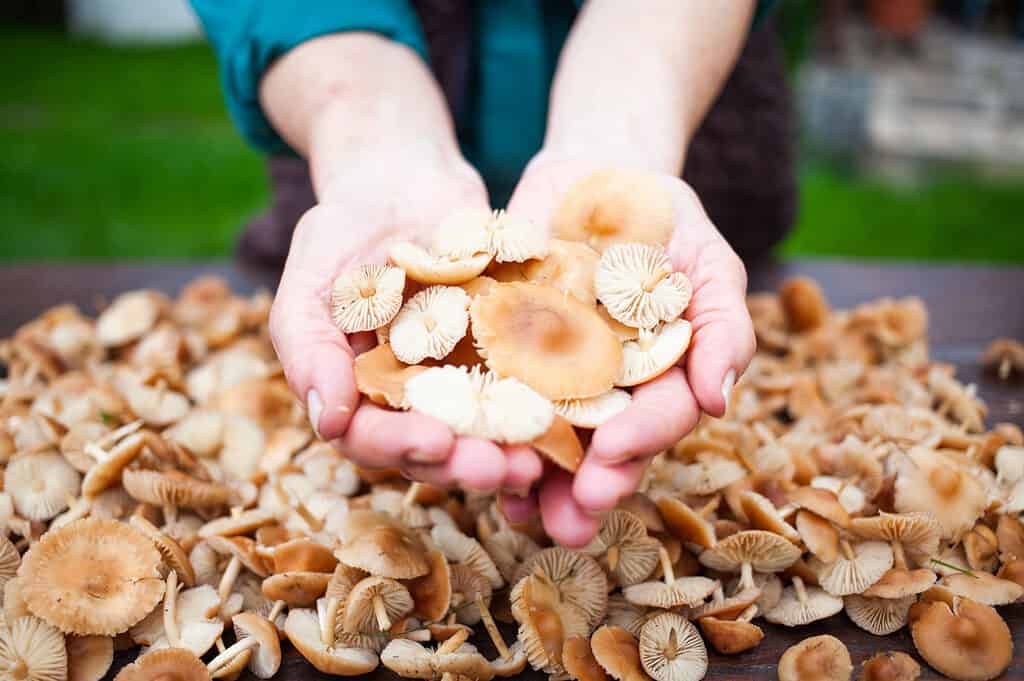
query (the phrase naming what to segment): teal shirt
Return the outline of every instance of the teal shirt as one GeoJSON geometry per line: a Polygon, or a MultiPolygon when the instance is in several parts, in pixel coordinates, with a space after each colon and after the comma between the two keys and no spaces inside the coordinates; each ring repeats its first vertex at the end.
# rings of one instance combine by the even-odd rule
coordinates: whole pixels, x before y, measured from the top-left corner
{"type": "MultiPolygon", "coordinates": [[[[493,205],[505,204],[526,164],[542,145],[546,119],[549,90],[561,48],[582,0],[478,0],[475,11],[473,53],[475,69],[462,118],[456,122],[463,153],[487,181],[493,205]]],[[[277,58],[304,41],[327,34],[349,31],[375,32],[412,48],[428,63],[427,44],[415,10],[407,0],[191,0],[219,59],[221,77],[229,112],[246,139],[258,149],[274,154],[293,153],[273,128],[261,108],[258,97],[259,83],[266,68],[277,58]]],[[[771,0],[760,0],[757,15],[764,13],[771,0]]]]}

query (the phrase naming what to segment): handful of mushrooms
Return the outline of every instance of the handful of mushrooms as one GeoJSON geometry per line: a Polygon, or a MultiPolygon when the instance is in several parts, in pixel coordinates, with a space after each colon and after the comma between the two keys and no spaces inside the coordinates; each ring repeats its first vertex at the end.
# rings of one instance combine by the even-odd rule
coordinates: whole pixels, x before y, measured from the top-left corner
{"type": "MultiPolygon", "coordinates": [[[[92,321],[70,306],[49,310],[0,345],[8,376],[0,384],[0,679],[99,681],[109,672],[115,651],[142,648],[117,680],[273,678],[289,645],[324,675],[359,675],[383,665],[404,678],[483,681],[520,674],[528,665],[561,680],[696,681],[709,670],[708,646],[728,656],[756,648],[767,634],[760,621],[799,628],[840,613],[879,638],[908,627],[922,661],[952,679],[981,680],[998,677],[1012,660],[1012,635],[996,608],[1024,598],[1024,436],[1010,423],[985,429],[985,404],[946,367],[927,358],[927,312],[918,300],[880,300],[845,311],[832,311],[812,280],[790,279],[779,294],[755,294],[748,299],[761,349],[733,394],[725,419],[709,419],[652,464],[641,489],[608,515],[597,537],[579,552],[551,545],[538,524],[510,525],[490,496],[407,483],[394,471],[360,471],[311,431],[300,404],[290,395],[267,335],[268,294],[236,298],[219,279],[191,283],[175,300],[153,291],[127,292],[92,321]],[[493,656],[470,641],[492,642],[493,656]]],[[[507,214],[453,217],[430,250],[406,243],[392,250],[393,265],[364,267],[341,275],[331,304],[344,331],[376,331],[381,343],[355,362],[360,390],[377,403],[429,412],[458,431],[508,442],[530,442],[559,465],[573,471],[583,453],[578,432],[596,427],[630,401],[629,390],[676,363],[688,344],[688,282],[672,270],[651,232],[561,231],[575,241],[554,241],[507,214]]],[[[842,641],[816,635],[789,649],[778,664],[781,680],[850,679],[854,666],[842,641]]],[[[883,653],[864,663],[860,679],[914,679],[921,668],[904,653],[883,653]]],[[[617,211],[621,225],[652,225],[617,211]]]]}

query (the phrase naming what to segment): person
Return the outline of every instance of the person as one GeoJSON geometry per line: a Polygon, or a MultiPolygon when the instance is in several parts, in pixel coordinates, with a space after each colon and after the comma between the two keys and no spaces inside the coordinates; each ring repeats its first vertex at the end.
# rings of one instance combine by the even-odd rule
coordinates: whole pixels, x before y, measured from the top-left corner
{"type": "Polygon", "coordinates": [[[784,234],[793,217],[793,188],[779,45],[756,28],[770,3],[747,0],[648,0],[642,4],[613,0],[444,0],[308,1],[297,5],[283,0],[192,0],[218,56],[229,110],[246,137],[289,170],[275,179],[299,188],[279,215],[303,206],[297,225],[263,220],[263,240],[250,228],[247,247],[273,253],[273,243],[291,239],[269,323],[272,337],[290,387],[305,402],[314,430],[362,467],[398,467],[410,479],[497,493],[506,516],[521,521],[539,509],[547,533],[564,546],[582,546],[594,536],[603,514],[636,489],[652,456],[677,442],[704,415],[723,415],[731,388],[753,355],[755,340],[745,304],[746,276],[743,262],[707,214],[698,194],[707,196],[740,252],[762,254],[784,234]],[[534,450],[455,435],[443,424],[419,413],[386,411],[359,397],[353,378],[353,358],[374,342],[361,333],[347,338],[331,323],[327,302],[332,281],[345,267],[385,258],[388,243],[398,238],[424,241],[444,217],[458,209],[507,205],[507,210],[547,225],[563,193],[579,179],[608,166],[643,169],[671,191],[678,222],[668,248],[674,266],[688,275],[695,291],[687,313],[695,332],[684,363],[635,391],[631,407],[595,431],[575,477],[544,463],[534,450]],[[311,190],[301,190],[304,177],[289,154],[307,164],[311,190]],[[716,112],[701,124],[717,96],[716,112]]]}

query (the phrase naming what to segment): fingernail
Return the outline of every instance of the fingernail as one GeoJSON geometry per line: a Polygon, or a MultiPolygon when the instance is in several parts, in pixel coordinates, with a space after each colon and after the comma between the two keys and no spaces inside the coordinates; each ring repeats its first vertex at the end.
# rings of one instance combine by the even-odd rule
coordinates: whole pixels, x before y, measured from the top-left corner
{"type": "Polygon", "coordinates": [[[530,496],[531,489],[531,485],[526,485],[522,487],[512,488],[507,488],[502,491],[512,495],[525,499],[530,496]]]}
{"type": "Polygon", "coordinates": [[[323,409],[323,403],[321,398],[315,389],[311,389],[307,394],[307,412],[312,428],[317,438],[321,440],[319,428],[319,422],[323,409]]]}
{"type": "Polygon", "coordinates": [[[595,520],[603,522],[608,515],[610,511],[608,510],[597,510],[583,509],[585,515],[595,520]]]}
{"type": "Polygon", "coordinates": [[[411,463],[422,464],[428,464],[426,465],[442,463],[444,458],[438,456],[434,453],[415,450],[408,453],[405,458],[411,463]]]}
{"type": "Polygon", "coordinates": [[[728,410],[731,393],[735,384],[736,377],[736,373],[734,369],[730,369],[725,376],[722,386],[722,394],[725,406],[726,413],[728,410]]]}

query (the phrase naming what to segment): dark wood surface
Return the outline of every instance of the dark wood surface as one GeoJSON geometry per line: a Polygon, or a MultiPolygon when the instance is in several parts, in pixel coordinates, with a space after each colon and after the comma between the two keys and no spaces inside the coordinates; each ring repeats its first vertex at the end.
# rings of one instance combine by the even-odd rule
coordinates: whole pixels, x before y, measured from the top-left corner
{"type": "MultiPolygon", "coordinates": [[[[750,268],[750,290],[773,290],[787,275],[804,274],[817,278],[834,306],[847,307],[879,297],[917,295],[928,305],[933,358],[957,364],[960,378],[976,383],[990,407],[990,420],[1024,423],[1024,382],[1001,383],[980,369],[976,359],[987,343],[996,336],[1024,337],[1024,268],[999,268],[964,266],[934,266],[836,261],[802,261],[766,264],[750,268]]],[[[275,285],[276,275],[271,272],[247,269],[228,262],[187,263],[92,265],[34,265],[0,268],[0,336],[5,336],[47,307],[70,301],[89,311],[123,290],[146,287],[173,293],[201,273],[223,275],[239,293],[275,285]]],[[[826,633],[844,640],[856,666],[876,652],[899,650],[915,655],[912,642],[907,630],[887,637],[874,637],[854,626],[844,615],[806,627],[790,629],[761,622],[767,637],[757,649],[738,656],[712,655],[707,679],[738,681],[775,678],[776,661],[786,648],[809,636],[826,633]]],[[[1015,636],[1015,659],[1003,679],[1024,679],[1024,605],[1000,609],[1015,636]]],[[[289,649],[277,679],[295,681],[327,679],[289,649]]],[[[365,678],[382,681],[396,677],[382,668],[365,678]]],[[[123,652],[115,659],[115,670],[129,661],[132,655],[123,652]]],[[[922,679],[943,678],[924,665],[922,679]]],[[[542,681],[543,675],[528,673],[522,677],[542,681]]]]}

